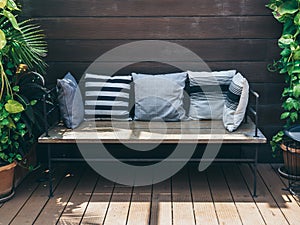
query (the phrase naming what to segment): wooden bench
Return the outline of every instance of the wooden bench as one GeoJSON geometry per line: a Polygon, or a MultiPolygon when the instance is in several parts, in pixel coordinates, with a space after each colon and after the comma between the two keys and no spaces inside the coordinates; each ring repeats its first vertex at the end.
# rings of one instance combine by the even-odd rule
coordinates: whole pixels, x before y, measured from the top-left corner
{"type": "MultiPolygon", "coordinates": [[[[253,157],[242,158],[206,158],[204,154],[202,158],[192,158],[188,161],[234,161],[252,163],[253,167],[254,182],[253,195],[256,196],[256,183],[257,171],[256,167],[258,160],[258,149],[260,144],[266,143],[266,138],[257,127],[258,118],[257,111],[259,94],[251,90],[251,93],[255,98],[254,108],[248,107],[250,113],[254,115],[254,122],[248,117],[236,131],[231,133],[225,130],[221,120],[182,121],[178,122],[154,122],[132,121],[127,122],[115,121],[97,121],[91,122],[85,121],[77,128],[73,130],[65,128],[61,122],[50,129],[45,122],[46,132],[38,139],[38,143],[43,144],[47,144],[48,148],[49,184],[49,188],[50,196],[53,196],[52,183],[52,162],[57,161],[84,160],[76,158],[62,158],[52,157],[51,152],[51,147],[60,144],[97,144],[101,143],[106,144],[147,144],[151,143],[162,144],[194,144],[198,145],[205,144],[225,144],[253,146],[253,157]]],[[[127,158],[118,160],[135,161],[159,161],[162,159],[156,158],[127,158]]],[[[110,159],[84,159],[88,160],[106,161],[110,159]]],[[[178,160],[186,160],[184,159],[175,159],[178,160]]]]}

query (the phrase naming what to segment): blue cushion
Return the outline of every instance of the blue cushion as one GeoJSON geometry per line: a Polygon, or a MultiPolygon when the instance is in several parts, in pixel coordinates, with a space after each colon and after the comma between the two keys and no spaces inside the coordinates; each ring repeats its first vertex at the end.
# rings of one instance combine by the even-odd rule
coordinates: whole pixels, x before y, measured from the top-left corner
{"type": "Polygon", "coordinates": [[[226,96],[226,92],[233,77],[236,73],[236,70],[230,70],[226,71],[202,72],[196,72],[188,71],[188,74],[190,82],[190,99],[189,118],[197,120],[198,119],[222,119],[223,113],[223,109],[226,96]]]}
{"type": "Polygon", "coordinates": [[[135,113],[134,120],[143,120],[148,121],[153,120],[176,121],[180,120],[185,119],[185,111],[183,106],[183,102],[185,82],[187,78],[187,73],[183,72],[182,73],[162,74],[158,75],[140,74],[132,73],[134,85],[135,93],[135,113]]]}
{"type": "Polygon", "coordinates": [[[63,79],[57,79],[58,101],[62,119],[66,127],[74,129],[74,128],[78,127],[83,120],[84,118],[84,110],[82,98],[80,91],[80,90],[75,79],[71,74],[72,73],[67,73],[63,79]]]}

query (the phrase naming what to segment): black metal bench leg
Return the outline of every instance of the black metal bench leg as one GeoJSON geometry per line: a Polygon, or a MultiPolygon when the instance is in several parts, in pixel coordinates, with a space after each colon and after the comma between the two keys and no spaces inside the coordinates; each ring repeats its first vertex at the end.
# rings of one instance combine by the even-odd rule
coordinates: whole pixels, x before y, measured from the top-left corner
{"type": "Polygon", "coordinates": [[[52,168],[51,161],[52,163],[51,156],[51,147],[49,143],[48,146],[48,173],[49,189],[49,198],[53,197],[53,191],[52,176],[52,168]]]}
{"type": "Polygon", "coordinates": [[[256,143],[255,147],[255,151],[254,166],[254,172],[253,170],[254,176],[253,192],[253,197],[257,197],[257,171],[258,155],[258,146],[256,143]]]}

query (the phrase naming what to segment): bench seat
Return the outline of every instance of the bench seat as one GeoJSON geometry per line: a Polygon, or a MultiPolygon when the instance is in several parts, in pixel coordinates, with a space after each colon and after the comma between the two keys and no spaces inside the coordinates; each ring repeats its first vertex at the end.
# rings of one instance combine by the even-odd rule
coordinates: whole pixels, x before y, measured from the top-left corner
{"type": "Polygon", "coordinates": [[[124,122],[120,121],[98,121],[94,122],[84,121],[76,130],[68,129],[61,123],[49,129],[48,136],[42,135],[38,140],[39,143],[49,144],[68,143],[153,143],[163,143],[174,144],[181,143],[202,144],[213,143],[236,144],[260,144],[265,143],[268,141],[259,129],[256,137],[255,134],[255,125],[249,117],[247,122],[242,124],[236,131],[231,133],[225,130],[221,120],[182,121],[180,122],[155,122],[133,121],[124,122]]]}

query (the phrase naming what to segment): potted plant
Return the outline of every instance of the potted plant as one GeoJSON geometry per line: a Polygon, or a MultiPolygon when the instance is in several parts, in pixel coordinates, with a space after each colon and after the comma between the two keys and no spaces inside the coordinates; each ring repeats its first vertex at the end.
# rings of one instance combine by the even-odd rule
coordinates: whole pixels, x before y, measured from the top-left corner
{"type": "Polygon", "coordinates": [[[13,170],[17,163],[22,161],[30,146],[34,141],[36,137],[33,131],[36,131],[38,126],[38,114],[34,107],[38,107],[38,101],[46,90],[44,86],[44,80],[42,76],[37,73],[27,72],[27,70],[36,70],[44,74],[46,65],[43,59],[47,52],[47,46],[39,26],[32,24],[30,20],[19,22],[17,20],[17,16],[20,11],[20,6],[13,0],[0,0],[0,199],[5,200],[12,196],[13,192],[12,186],[13,182],[13,178],[5,175],[14,175],[13,170]],[[1,177],[3,173],[5,177],[1,177]],[[7,181],[5,185],[3,181],[7,181]]]}
{"type": "Polygon", "coordinates": [[[273,136],[271,143],[272,150],[274,155],[279,154],[278,149],[282,148],[285,164],[285,168],[291,171],[291,165],[286,165],[292,162],[299,162],[298,168],[300,165],[300,154],[300,150],[296,149],[298,143],[291,143],[291,141],[283,131],[290,128],[299,122],[300,116],[300,51],[300,4],[298,0],[271,0],[267,6],[267,7],[271,9],[276,20],[283,24],[282,34],[278,41],[278,45],[282,50],[280,54],[280,59],[274,62],[268,69],[272,71],[277,71],[284,76],[286,84],[287,84],[282,93],[282,97],[283,101],[282,105],[283,111],[280,118],[286,122],[283,129],[273,136]],[[296,158],[290,161],[288,160],[287,151],[287,142],[293,154],[296,158]]]}

